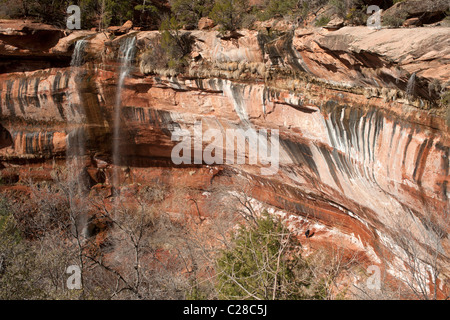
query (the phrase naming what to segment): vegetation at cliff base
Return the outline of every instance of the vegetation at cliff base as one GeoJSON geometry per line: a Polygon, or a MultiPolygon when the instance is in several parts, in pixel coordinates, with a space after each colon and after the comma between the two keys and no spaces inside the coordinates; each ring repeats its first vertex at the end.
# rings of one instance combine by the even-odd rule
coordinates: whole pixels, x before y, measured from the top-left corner
{"type": "Polygon", "coordinates": [[[246,299],[281,300],[291,299],[295,300],[304,299],[324,299],[326,294],[325,278],[312,271],[315,267],[301,255],[302,249],[300,243],[281,221],[273,218],[264,212],[261,217],[256,218],[250,226],[241,226],[232,242],[232,248],[223,250],[217,261],[217,267],[218,281],[216,286],[221,298],[226,299],[246,299]]]}

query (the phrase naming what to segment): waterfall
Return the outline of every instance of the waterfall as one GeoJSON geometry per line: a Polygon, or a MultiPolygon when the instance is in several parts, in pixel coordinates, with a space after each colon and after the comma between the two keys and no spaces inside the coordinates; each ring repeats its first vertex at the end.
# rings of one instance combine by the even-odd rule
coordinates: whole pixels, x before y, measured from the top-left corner
{"type": "MultiPolygon", "coordinates": [[[[114,165],[118,166],[120,157],[119,143],[120,137],[120,125],[121,103],[121,99],[124,82],[131,68],[131,63],[134,57],[136,37],[127,37],[122,43],[119,50],[119,57],[121,60],[121,64],[120,68],[118,81],[116,95],[116,100],[114,112],[114,121],[113,144],[112,156],[114,165]]],[[[113,186],[118,189],[119,183],[119,173],[117,169],[116,169],[113,176],[113,186]]]]}
{"type": "MultiPolygon", "coordinates": [[[[73,214],[77,215],[82,212],[83,204],[77,202],[83,195],[85,189],[83,175],[85,171],[84,157],[85,153],[85,133],[84,128],[78,127],[73,129],[67,134],[66,143],[66,167],[67,173],[68,195],[70,207],[73,214]]],[[[69,82],[69,88],[66,96],[68,101],[68,109],[71,110],[76,109],[81,111],[80,118],[74,118],[72,121],[84,123],[84,112],[82,104],[82,99],[77,99],[80,101],[76,101],[76,97],[78,92],[77,83],[77,78],[80,74],[81,70],[80,66],[84,63],[84,53],[87,42],[86,40],[80,40],[76,42],[72,56],[70,66],[70,71],[73,81],[69,82]],[[77,109],[76,103],[80,104],[77,109]]]]}
{"type": "Polygon", "coordinates": [[[416,73],[413,73],[408,81],[406,90],[406,94],[409,96],[413,96],[414,95],[415,87],[416,77],[416,73]]]}
{"type": "Polygon", "coordinates": [[[73,67],[77,67],[82,65],[84,61],[84,50],[86,46],[87,42],[86,40],[82,39],[83,40],[78,40],[75,45],[74,51],[72,55],[70,66],[73,67]]]}

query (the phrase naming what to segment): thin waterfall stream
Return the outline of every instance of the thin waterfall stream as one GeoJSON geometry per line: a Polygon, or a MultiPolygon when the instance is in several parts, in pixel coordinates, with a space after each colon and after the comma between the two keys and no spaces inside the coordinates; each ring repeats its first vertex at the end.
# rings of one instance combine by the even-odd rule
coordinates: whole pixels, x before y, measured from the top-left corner
{"type": "Polygon", "coordinates": [[[120,132],[121,120],[122,92],[125,80],[131,70],[132,62],[134,58],[136,38],[134,37],[127,37],[122,43],[119,50],[119,55],[121,62],[117,87],[116,100],[114,111],[114,117],[113,146],[112,153],[113,163],[116,167],[115,171],[113,175],[113,186],[117,191],[120,183],[119,176],[118,167],[120,163],[120,132]]]}
{"type": "Polygon", "coordinates": [[[411,97],[414,96],[415,92],[416,74],[417,73],[413,73],[410,77],[407,84],[406,92],[407,96],[411,97]]]}
{"type": "MultiPolygon", "coordinates": [[[[81,214],[83,205],[80,202],[85,189],[83,178],[83,172],[85,165],[84,161],[85,151],[85,132],[83,127],[76,127],[67,134],[66,161],[68,187],[69,203],[72,214],[80,219],[86,220],[85,216],[81,214]]],[[[81,67],[84,62],[84,55],[87,41],[83,39],[76,42],[72,56],[70,66],[70,71],[73,81],[69,83],[69,88],[67,96],[69,106],[69,110],[78,109],[78,116],[74,118],[74,122],[85,124],[85,113],[82,105],[83,101],[81,98],[76,98],[79,88],[77,88],[78,78],[82,72],[81,67]]],[[[79,221],[81,226],[83,226],[82,234],[86,237],[86,229],[87,221],[79,221]]]]}

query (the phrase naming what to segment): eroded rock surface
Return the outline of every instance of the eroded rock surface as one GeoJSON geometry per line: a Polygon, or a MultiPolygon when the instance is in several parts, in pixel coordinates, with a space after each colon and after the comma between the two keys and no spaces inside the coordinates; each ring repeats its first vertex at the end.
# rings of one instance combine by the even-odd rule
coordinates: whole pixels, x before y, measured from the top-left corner
{"type": "MultiPolygon", "coordinates": [[[[423,235],[436,236],[436,230],[429,225],[449,218],[449,128],[444,119],[445,110],[436,104],[437,92],[430,92],[428,85],[435,79],[448,88],[450,50],[447,28],[398,29],[374,31],[367,28],[346,28],[331,32],[300,29],[271,38],[255,31],[240,31],[239,38],[221,39],[216,31],[193,31],[195,57],[185,75],[159,74],[147,69],[138,52],[133,71],[125,80],[121,98],[121,128],[119,165],[128,168],[121,182],[144,184],[157,177],[171,184],[185,184],[203,191],[213,185],[225,186],[238,192],[244,184],[250,187],[249,194],[257,206],[290,218],[299,235],[312,228],[315,234],[310,240],[322,246],[338,242],[347,248],[364,253],[368,264],[378,264],[393,274],[405,271],[405,252],[396,240],[406,227],[420,248],[426,248],[423,235]],[[278,129],[280,139],[279,168],[275,175],[261,175],[264,164],[194,165],[177,167],[171,160],[171,151],[177,142],[172,140],[172,134],[179,129],[193,130],[195,124],[201,122],[203,132],[214,128],[225,135],[227,129],[278,129]],[[413,94],[406,91],[413,73],[416,80],[413,94]]],[[[69,147],[80,137],[85,137],[86,161],[93,183],[108,183],[112,159],[111,155],[118,76],[117,48],[123,37],[107,40],[104,34],[91,34],[86,49],[86,63],[76,68],[66,66],[19,72],[5,68],[0,77],[0,106],[3,129],[0,137],[2,173],[10,176],[13,183],[31,176],[23,170],[29,160],[47,164],[65,159],[69,147]],[[99,169],[106,170],[106,178],[99,179],[99,169]]],[[[448,286],[450,247],[447,225],[439,242],[439,263],[442,268],[441,283],[448,286]]],[[[78,38],[70,34],[45,50],[70,57],[74,45],[64,45],[78,38]]],[[[156,32],[137,32],[137,50],[145,50],[155,38],[156,32]]],[[[15,51],[4,48],[11,57],[15,51]]],[[[217,150],[227,151],[225,143],[217,150]]],[[[203,141],[204,148],[210,141],[203,141]]]]}

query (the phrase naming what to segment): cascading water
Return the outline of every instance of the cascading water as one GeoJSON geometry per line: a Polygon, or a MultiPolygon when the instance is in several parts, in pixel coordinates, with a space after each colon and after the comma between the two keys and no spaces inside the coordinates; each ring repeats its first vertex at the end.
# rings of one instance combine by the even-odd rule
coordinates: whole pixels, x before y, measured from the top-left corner
{"type": "MultiPolygon", "coordinates": [[[[136,37],[127,37],[122,43],[119,50],[119,55],[121,62],[117,87],[115,110],[114,111],[114,121],[113,144],[112,156],[114,165],[119,166],[120,154],[119,142],[120,136],[120,124],[121,102],[122,91],[125,79],[130,71],[131,67],[131,63],[134,57],[135,49],[136,37]]],[[[119,188],[119,176],[117,168],[113,176],[113,184],[114,188],[119,188]]]]}
{"type": "MultiPolygon", "coordinates": [[[[70,207],[73,215],[77,216],[81,219],[85,219],[85,216],[81,214],[82,210],[82,204],[76,202],[82,197],[84,188],[83,178],[85,147],[85,135],[83,127],[79,128],[75,128],[67,134],[66,161],[68,193],[70,207]]],[[[70,71],[73,81],[69,81],[69,88],[67,96],[69,108],[69,110],[77,109],[80,117],[72,119],[76,122],[84,122],[84,113],[82,103],[82,99],[76,99],[78,91],[76,86],[77,80],[81,72],[80,66],[84,63],[84,56],[85,48],[87,44],[87,40],[80,40],[76,42],[70,65],[71,66],[70,71]]],[[[86,227],[86,222],[79,221],[82,226],[86,227]]]]}
{"type": "Polygon", "coordinates": [[[86,40],[82,39],[83,40],[78,40],[75,45],[74,52],[73,52],[70,65],[72,66],[70,67],[78,67],[82,65],[84,61],[84,50],[86,46],[87,42],[86,40]]]}
{"type": "Polygon", "coordinates": [[[413,73],[409,79],[407,84],[406,93],[408,96],[412,96],[414,95],[415,87],[416,77],[416,73],[413,73]]]}

